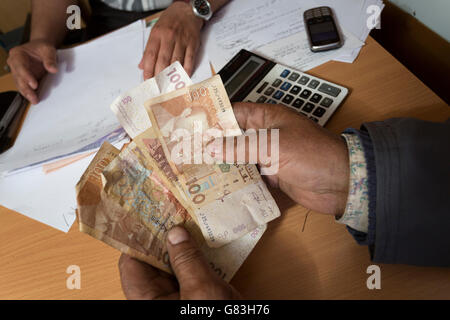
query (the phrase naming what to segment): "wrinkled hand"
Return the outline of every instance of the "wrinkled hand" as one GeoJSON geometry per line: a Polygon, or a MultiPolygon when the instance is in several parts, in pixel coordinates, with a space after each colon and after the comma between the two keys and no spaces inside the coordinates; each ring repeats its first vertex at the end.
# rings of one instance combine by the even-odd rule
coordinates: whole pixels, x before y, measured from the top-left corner
{"type": "Polygon", "coordinates": [[[182,299],[197,300],[212,299],[216,300],[221,299],[239,299],[240,295],[233,287],[221,279],[210,267],[196,245],[194,241],[186,230],[180,227],[175,227],[169,232],[167,244],[170,261],[175,277],[153,267],[147,264],[123,254],[120,258],[119,263],[119,267],[123,291],[127,299],[182,299]]]}
{"type": "Polygon", "coordinates": [[[203,24],[203,20],[195,16],[190,5],[188,3],[177,1],[164,11],[158,21],[152,29],[146,47],[144,54],[139,66],[144,72],[144,79],[146,80],[157,74],[175,61],[179,61],[183,66],[189,76],[193,73],[196,53],[200,44],[200,35],[203,24]]]}
{"type": "MultiPolygon", "coordinates": [[[[310,209],[327,214],[339,215],[345,211],[349,186],[349,162],[346,144],[341,137],[326,130],[307,118],[281,105],[248,103],[235,103],[233,107],[236,118],[241,128],[245,130],[250,129],[279,129],[279,152],[278,173],[266,177],[269,184],[282,190],[295,201],[310,209]]],[[[226,155],[227,149],[226,143],[222,140],[223,146],[222,152],[214,156],[219,159],[226,155]]],[[[249,161],[248,146],[248,140],[245,147],[246,161],[249,161]]],[[[236,142],[234,142],[234,152],[235,158],[230,161],[237,161],[237,153],[236,142]]],[[[271,149],[270,143],[273,139],[269,135],[267,151],[271,149]]],[[[261,162],[258,156],[258,163],[262,166],[261,162]]]]}
{"type": "Polygon", "coordinates": [[[56,49],[53,45],[43,40],[33,40],[10,50],[7,62],[10,68],[17,87],[21,94],[34,104],[38,103],[38,97],[36,91],[38,89],[39,81],[47,72],[54,73],[58,72],[57,64],[56,49]]]}

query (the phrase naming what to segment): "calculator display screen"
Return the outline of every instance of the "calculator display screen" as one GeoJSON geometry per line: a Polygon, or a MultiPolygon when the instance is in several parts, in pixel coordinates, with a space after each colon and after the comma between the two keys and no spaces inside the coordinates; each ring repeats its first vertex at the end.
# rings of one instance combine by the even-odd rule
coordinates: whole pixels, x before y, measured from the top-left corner
{"type": "Polygon", "coordinates": [[[249,59],[225,85],[226,90],[229,96],[232,96],[259,68],[261,66],[264,64],[264,61],[255,57],[249,59]]]}
{"type": "Polygon", "coordinates": [[[309,28],[312,42],[316,43],[321,42],[325,42],[338,41],[338,36],[337,31],[333,22],[331,21],[326,21],[321,23],[317,23],[309,25],[309,28]]]}

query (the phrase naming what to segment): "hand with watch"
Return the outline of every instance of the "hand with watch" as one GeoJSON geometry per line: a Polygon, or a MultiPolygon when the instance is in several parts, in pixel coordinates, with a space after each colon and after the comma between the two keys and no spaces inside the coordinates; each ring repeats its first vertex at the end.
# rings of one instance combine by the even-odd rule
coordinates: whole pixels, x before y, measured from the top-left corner
{"type": "Polygon", "coordinates": [[[182,0],[175,1],[163,12],[158,21],[153,27],[145,49],[143,57],[138,67],[143,70],[145,80],[149,79],[157,74],[172,63],[178,61],[182,64],[188,74],[192,75],[195,64],[196,54],[200,45],[200,36],[202,27],[212,16],[214,12],[228,2],[228,0],[182,0]]]}

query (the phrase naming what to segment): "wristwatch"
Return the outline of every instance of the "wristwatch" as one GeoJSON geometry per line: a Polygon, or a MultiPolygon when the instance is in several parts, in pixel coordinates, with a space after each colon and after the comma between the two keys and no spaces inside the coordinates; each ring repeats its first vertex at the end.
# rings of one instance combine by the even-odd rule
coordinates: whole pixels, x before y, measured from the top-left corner
{"type": "Polygon", "coordinates": [[[207,21],[212,17],[212,12],[210,3],[206,0],[191,0],[190,2],[192,6],[193,11],[196,16],[201,18],[207,21]]]}

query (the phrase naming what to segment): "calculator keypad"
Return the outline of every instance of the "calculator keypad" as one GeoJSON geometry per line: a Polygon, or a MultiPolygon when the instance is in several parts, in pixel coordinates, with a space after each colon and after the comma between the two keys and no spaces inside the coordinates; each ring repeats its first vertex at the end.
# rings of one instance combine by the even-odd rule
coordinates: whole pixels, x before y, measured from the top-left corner
{"type": "Polygon", "coordinates": [[[282,98],[284,94],[283,92],[278,90],[273,96],[273,98],[278,100],[282,98]]]}
{"type": "Polygon", "coordinates": [[[269,87],[264,93],[265,95],[269,96],[276,90],[272,87],[269,87]]]}
{"type": "Polygon", "coordinates": [[[309,97],[312,93],[310,90],[306,89],[300,94],[301,97],[306,99],[309,98],[309,97]]]}
{"type": "Polygon", "coordinates": [[[267,98],[264,96],[260,96],[256,102],[258,103],[262,103],[266,102],[267,98]]]}
{"type": "Polygon", "coordinates": [[[290,105],[290,103],[294,100],[294,96],[290,95],[286,95],[284,99],[281,101],[285,104],[290,105]]]}
{"type": "Polygon", "coordinates": [[[309,84],[308,85],[309,88],[316,89],[320,82],[316,80],[311,80],[309,84]]]}
{"type": "Polygon", "coordinates": [[[322,96],[321,95],[316,93],[317,94],[315,94],[311,97],[310,101],[314,103],[319,103],[322,98],[322,96]]]}
{"type": "Polygon", "coordinates": [[[294,101],[293,106],[294,107],[298,109],[302,107],[304,103],[304,100],[298,98],[294,101]]]}
{"type": "Polygon", "coordinates": [[[247,96],[246,101],[251,101],[259,103],[282,104],[292,108],[320,125],[324,125],[325,123],[343,100],[348,93],[347,89],[337,85],[332,84],[319,78],[296,71],[292,70],[281,65],[276,65],[265,77],[257,87],[247,96]]]}
{"type": "Polygon", "coordinates": [[[272,86],[277,88],[282,82],[282,80],[278,79],[276,79],[272,84],[272,86]]]}
{"type": "Polygon", "coordinates": [[[306,85],[308,83],[309,79],[307,76],[302,76],[298,82],[298,83],[302,85],[306,85]]]}
{"type": "Polygon", "coordinates": [[[267,87],[268,83],[269,82],[264,82],[263,85],[261,85],[257,91],[257,93],[259,93],[263,92],[263,90],[267,87]]]}
{"type": "Polygon", "coordinates": [[[286,91],[290,89],[292,85],[288,82],[284,82],[280,89],[284,91],[286,91]]]}
{"type": "Polygon", "coordinates": [[[286,69],[280,74],[280,77],[285,78],[290,74],[290,71],[286,69]]]}
{"type": "Polygon", "coordinates": [[[296,85],[294,85],[290,92],[291,94],[296,95],[300,93],[301,91],[301,87],[300,87],[296,85]]]}
{"type": "Polygon", "coordinates": [[[290,75],[292,76],[289,76],[288,80],[293,81],[295,82],[300,76],[298,73],[294,72],[290,75]]]}
{"type": "Polygon", "coordinates": [[[307,113],[309,113],[313,111],[315,106],[314,104],[310,103],[306,103],[306,105],[302,108],[302,112],[303,111],[307,113]]]}

